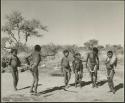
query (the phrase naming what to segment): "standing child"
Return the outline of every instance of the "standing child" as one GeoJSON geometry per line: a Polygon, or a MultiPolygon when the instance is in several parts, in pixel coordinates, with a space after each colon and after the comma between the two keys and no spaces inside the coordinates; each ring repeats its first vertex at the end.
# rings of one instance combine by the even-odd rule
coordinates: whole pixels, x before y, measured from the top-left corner
{"type": "Polygon", "coordinates": [[[71,76],[71,69],[69,64],[69,60],[68,55],[69,57],[69,51],[68,50],[64,50],[63,52],[64,56],[61,61],[61,71],[63,72],[64,76],[65,88],[68,88],[68,84],[71,76]]]}
{"type": "Polygon", "coordinates": [[[9,66],[11,69],[13,80],[13,84],[15,92],[17,89],[18,79],[19,81],[18,73],[18,69],[17,69],[20,65],[21,67],[21,63],[18,57],[17,56],[17,49],[11,49],[11,54],[9,58],[9,66]]]}
{"type": "Polygon", "coordinates": [[[114,68],[115,69],[117,65],[117,58],[114,56],[113,58],[113,52],[112,51],[108,51],[107,54],[107,58],[105,64],[106,64],[107,74],[108,83],[110,90],[111,93],[112,91],[114,95],[115,94],[114,83],[113,84],[113,79],[115,72],[114,68]]]}
{"type": "Polygon", "coordinates": [[[82,87],[82,83],[83,71],[83,66],[81,58],[81,54],[80,53],[76,53],[74,56],[73,65],[73,71],[75,74],[75,87],[77,87],[77,84],[80,83],[80,87],[82,87]]]}
{"type": "Polygon", "coordinates": [[[89,70],[91,78],[92,83],[92,87],[97,87],[97,83],[96,85],[97,79],[97,72],[99,68],[99,61],[98,54],[98,50],[95,46],[89,54],[88,52],[86,64],[86,69],[87,67],[87,63],[89,67],[89,70]]]}
{"type": "Polygon", "coordinates": [[[41,56],[40,53],[41,49],[40,45],[35,45],[34,50],[27,58],[26,56],[26,60],[28,64],[28,66],[29,64],[31,68],[31,72],[33,77],[33,81],[30,91],[30,93],[37,93],[38,81],[39,80],[38,75],[38,66],[41,60],[41,56]],[[33,91],[33,89],[34,89],[34,90],[33,91]]]}

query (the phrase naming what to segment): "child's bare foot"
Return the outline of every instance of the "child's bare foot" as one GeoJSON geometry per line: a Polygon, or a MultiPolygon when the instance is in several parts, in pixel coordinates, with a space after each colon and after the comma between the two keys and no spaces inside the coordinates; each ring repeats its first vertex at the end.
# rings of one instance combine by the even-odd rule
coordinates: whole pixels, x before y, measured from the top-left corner
{"type": "Polygon", "coordinates": [[[107,91],[110,92],[112,92],[112,90],[107,91]]]}
{"type": "Polygon", "coordinates": [[[96,85],[92,84],[92,88],[96,87],[94,86],[96,85]]]}
{"type": "Polygon", "coordinates": [[[76,89],[77,88],[77,84],[75,84],[76,89]]]}
{"type": "Polygon", "coordinates": [[[82,88],[82,84],[80,84],[80,88],[82,88]]]}
{"type": "Polygon", "coordinates": [[[98,88],[97,84],[95,84],[95,87],[98,88]]]}
{"type": "Polygon", "coordinates": [[[30,93],[34,93],[33,89],[32,91],[31,89],[30,93]]]}
{"type": "Polygon", "coordinates": [[[14,88],[14,91],[17,91],[17,88],[14,88]]]}
{"type": "Polygon", "coordinates": [[[114,89],[112,90],[113,94],[115,94],[115,90],[114,89]]]}
{"type": "Polygon", "coordinates": [[[68,89],[68,85],[67,86],[66,84],[65,89],[68,89]]]}

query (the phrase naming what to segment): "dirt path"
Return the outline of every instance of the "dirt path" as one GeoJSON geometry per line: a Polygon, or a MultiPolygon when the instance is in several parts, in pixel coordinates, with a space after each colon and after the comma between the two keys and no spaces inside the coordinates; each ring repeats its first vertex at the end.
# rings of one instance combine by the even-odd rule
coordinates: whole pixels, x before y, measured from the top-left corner
{"type": "MultiPolygon", "coordinates": [[[[114,79],[114,83],[116,87],[116,94],[109,93],[108,91],[109,89],[106,80],[106,76],[104,72],[100,72],[98,73],[98,77],[99,87],[97,88],[92,88],[90,82],[89,74],[88,73],[84,73],[83,81],[83,87],[81,88],[76,88],[73,86],[74,80],[74,75],[73,73],[70,82],[71,86],[66,90],[63,89],[64,84],[63,81],[63,77],[51,76],[47,74],[40,73],[40,78],[39,83],[38,92],[37,96],[31,95],[28,93],[29,91],[32,79],[32,78],[31,74],[27,71],[28,72],[20,73],[19,75],[20,81],[19,79],[18,89],[20,89],[16,92],[13,91],[12,84],[12,78],[10,73],[3,73],[1,76],[1,91],[2,101],[32,101],[51,102],[108,102],[118,102],[116,101],[123,102],[124,100],[124,88],[123,75],[122,77],[118,75],[118,72],[116,72],[116,75],[114,79]]],[[[122,72],[123,74],[123,71],[122,72]]]]}

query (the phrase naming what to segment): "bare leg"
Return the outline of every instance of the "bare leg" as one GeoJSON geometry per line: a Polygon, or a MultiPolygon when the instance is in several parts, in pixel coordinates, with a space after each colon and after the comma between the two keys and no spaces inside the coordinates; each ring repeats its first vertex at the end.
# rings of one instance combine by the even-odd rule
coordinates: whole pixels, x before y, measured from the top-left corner
{"type": "Polygon", "coordinates": [[[17,78],[16,82],[16,86],[17,88],[18,80],[19,80],[18,69],[16,72],[16,80],[17,78]]]}
{"type": "Polygon", "coordinates": [[[63,71],[64,75],[64,81],[66,87],[67,84],[67,74],[65,70],[63,71]]]}
{"type": "Polygon", "coordinates": [[[91,77],[92,87],[94,87],[94,82],[93,75],[94,75],[91,71],[91,77]]]}
{"type": "Polygon", "coordinates": [[[38,69],[37,69],[34,76],[35,80],[35,86],[34,87],[35,93],[37,93],[38,83],[39,78],[38,77],[38,69]]]}
{"type": "Polygon", "coordinates": [[[33,89],[35,82],[34,72],[32,70],[31,74],[32,72],[33,80],[30,90],[31,93],[34,92],[33,89]]]}
{"type": "Polygon", "coordinates": [[[114,71],[112,70],[110,74],[111,79],[110,77],[111,81],[111,88],[113,93],[115,93],[113,80],[114,75],[114,71]]]}
{"type": "Polygon", "coordinates": [[[83,74],[82,73],[84,72],[80,72],[80,78],[79,79],[80,87],[82,87],[82,80],[83,74]]]}
{"type": "Polygon", "coordinates": [[[94,83],[95,87],[97,87],[97,83],[96,85],[97,79],[97,69],[95,69],[94,74],[94,83]]]}
{"type": "Polygon", "coordinates": [[[16,87],[17,83],[16,71],[12,70],[13,83],[14,89],[14,90],[18,90],[17,89],[16,87]]]}
{"type": "Polygon", "coordinates": [[[75,87],[77,87],[78,79],[78,73],[79,72],[75,71],[75,87]]]}
{"type": "Polygon", "coordinates": [[[68,71],[68,78],[67,85],[69,82],[71,77],[71,73],[72,72],[68,71]]]}

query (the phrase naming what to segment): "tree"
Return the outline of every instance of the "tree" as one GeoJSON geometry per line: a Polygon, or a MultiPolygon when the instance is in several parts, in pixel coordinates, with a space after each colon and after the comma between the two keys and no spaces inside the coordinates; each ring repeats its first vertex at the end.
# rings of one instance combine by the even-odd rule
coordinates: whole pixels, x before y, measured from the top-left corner
{"type": "Polygon", "coordinates": [[[100,50],[103,50],[104,48],[104,46],[103,45],[99,45],[96,47],[100,50]]]}
{"type": "Polygon", "coordinates": [[[16,11],[12,12],[11,14],[7,15],[6,16],[7,23],[6,21],[5,25],[2,26],[2,31],[8,34],[9,38],[10,41],[14,43],[17,48],[19,48],[20,44],[26,45],[27,41],[28,41],[29,37],[35,36],[37,37],[41,37],[42,35],[40,34],[40,30],[47,31],[46,26],[41,25],[40,21],[39,21],[35,19],[30,20],[26,20],[21,14],[20,12],[16,11]],[[21,38],[25,39],[24,40],[24,42],[22,42],[21,38]]]}
{"type": "Polygon", "coordinates": [[[78,52],[78,47],[75,45],[66,45],[65,48],[66,49],[73,55],[78,52]]]}
{"type": "Polygon", "coordinates": [[[120,45],[112,45],[108,44],[105,46],[105,50],[109,51],[110,50],[111,50],[117,54],[119,53],[123,54],[124,52],[124,50],[122,46],[120,45]]]}
{"type": "Polygon", "coordinates": [[[97,48],[98,44],[98,40],[94,39],[92,39],[84,43],[85,48],[88,49],[92,48],[96,46],[97,48]]]}
{"type": "Polygon", "coordinates": [[[98,45],[98,40],[94,39],[90,40],[89,41],[90,45],[93,47],[98,45]]]}
{"type": "Polygon", "coordinates": [[[51,43],[47,45],[42,45],[41,49],[41,53],[42,57],[53,56],[54,56],[54,58],[57,53],[59,49],[59,46],[57,46],[52,43],[51,43]]]}

